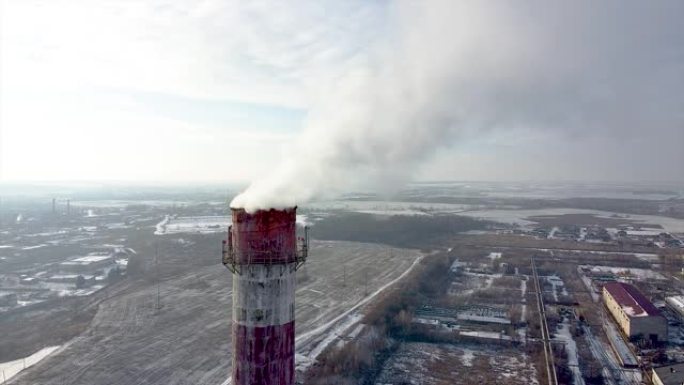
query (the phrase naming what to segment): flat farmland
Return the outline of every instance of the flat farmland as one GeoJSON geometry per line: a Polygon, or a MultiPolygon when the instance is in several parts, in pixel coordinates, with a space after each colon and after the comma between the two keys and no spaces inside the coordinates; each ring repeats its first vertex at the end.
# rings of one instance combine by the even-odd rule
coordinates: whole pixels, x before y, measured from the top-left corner
{"type": "MultiPolygon", "coordinates": [[[[170,258],[178,273],[164,275],[157,287],[154,279],[124,281],[104,293],[92,322],[84,332],[47,358],[13,378],[8,384],[120,384],[223,384],[229,376],[231,361],[231,326],[232,276],[221,264],[198,266],[192,262],[193,255],[170,258]],[[161,299],[157,305],[157,290],[161,299]],[[186,264],[187,270],[177,268],[186,264]]],[[[374,244],[335,242],[313,242],[308,263],[299,270],[296,309],[298,361],[310,361],[328,342],[340,323],[348,324],[353,311],[410,269],[421,255],[419,251],[393,248],[374,244]]]]}

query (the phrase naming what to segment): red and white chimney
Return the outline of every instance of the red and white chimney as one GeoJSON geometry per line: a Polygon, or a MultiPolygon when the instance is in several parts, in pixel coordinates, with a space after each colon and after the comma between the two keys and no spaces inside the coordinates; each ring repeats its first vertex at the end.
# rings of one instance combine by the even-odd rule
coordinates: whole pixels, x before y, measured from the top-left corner
{"type": "Polygon", "coordinates": [[[294,385],[295,299],[296,270],[305,261],[307,254],[307,237],[302,238],[299,251],[296,233],[296,207],[281,210],[271,209],[249,213],[242,209],[232,208],[232,224],[228,232],[228,239],[224,241],[223,262],[233,273],[233,297],[232,320],[233,349],[232,385],[294,385]]]}

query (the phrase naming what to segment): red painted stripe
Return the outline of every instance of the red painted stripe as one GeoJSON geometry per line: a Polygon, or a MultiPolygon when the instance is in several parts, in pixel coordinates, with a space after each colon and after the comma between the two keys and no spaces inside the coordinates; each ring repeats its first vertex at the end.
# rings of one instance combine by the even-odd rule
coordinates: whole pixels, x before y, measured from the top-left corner
{"type": "Polygon", "coordinates": [[[248,213],[243,209],[232,208],[233,229],[232,239],[236,253],[235,257],[238,264],[270,264],[291,263],[296,261],[296,208],[291,208],[280,210],[260,210],[253,213],[248,213]]]}
{"type": "Polygon", "coordinates": [[[294,348],[295,332],[294,321],[286,324],[276,326],[252,327],[233,323],[233,385],[294,385],[294,348]]]}

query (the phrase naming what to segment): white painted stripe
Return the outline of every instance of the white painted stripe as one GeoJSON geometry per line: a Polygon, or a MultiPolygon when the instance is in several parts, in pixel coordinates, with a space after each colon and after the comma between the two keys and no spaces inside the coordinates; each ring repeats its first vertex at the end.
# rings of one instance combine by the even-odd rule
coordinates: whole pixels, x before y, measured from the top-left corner
{"type": "Polygon", "coordinates": [[[255,327],[286,324],[294,320],[295,292],[296,282],[294,264],[260,265],[253,265],[243,266],[241,274],[233,276],[233,322],[244,326],[255,327]]]}

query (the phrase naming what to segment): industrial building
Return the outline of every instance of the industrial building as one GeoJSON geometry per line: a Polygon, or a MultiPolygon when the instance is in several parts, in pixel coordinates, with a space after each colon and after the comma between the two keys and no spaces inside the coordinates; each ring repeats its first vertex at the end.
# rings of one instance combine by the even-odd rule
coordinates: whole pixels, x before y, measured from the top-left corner
{"type": "Polygon", "coordinates": [[[674,296],[666,298],[666,304],[678,318],[680,321],[684,322],[684,296],[680,295],[681,296],[674,296]]]}
{"type": "Polygon", "coordinates": [[[669,365],[656,368],[653,368],[652,373],[652,381],[654,385],[680,385],[684,384],[684,363],[676,363],[678,364],[669,365]]]}
{"type": "Polygon", "coordinates": [[[110,266],[114,264],[114,258],[110,255],[101,255],[90,255],[76,258],[60,263],[59,266],[61,271],[76,273],[92,272],[98,269],[110,266]]]}
{"type": "Polygon", "coordinates": [[[609,282],[604,285],[602,292],[605,305],[625,335],[630,339],[639,339],[643,338],[648,339],[654,342],[662,342],[667,341],[667,321],[656,307],[635,287],[629,284],[618,282],[609,282]]]}

